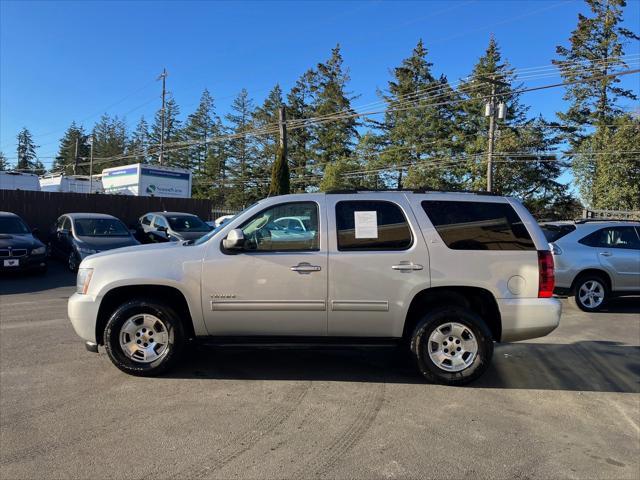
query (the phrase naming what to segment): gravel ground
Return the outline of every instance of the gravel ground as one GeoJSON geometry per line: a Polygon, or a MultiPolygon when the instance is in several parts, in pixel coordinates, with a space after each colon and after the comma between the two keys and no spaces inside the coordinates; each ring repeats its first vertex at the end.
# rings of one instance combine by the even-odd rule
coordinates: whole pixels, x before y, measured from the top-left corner
{"type": "Polygon", "coordinates": [[[389,349],[272,350],[198,347],[187,355],[180,367],[166,377],[151,379],[129,377],[111,365],[106,355],[87,352],[66,318],[66,300],[74,289],[75,277],[54,263],[46,276],[0,276],[0,478],[124,478],[129,479],[192,478],[546,478],[640,478],[640,298],[617,299],[606,312],[586,315],[565,299],[561,327],[546,338],[497,346],[492,367],[477,383],[460,389],[425,384],[402,355],[389,349]]]}

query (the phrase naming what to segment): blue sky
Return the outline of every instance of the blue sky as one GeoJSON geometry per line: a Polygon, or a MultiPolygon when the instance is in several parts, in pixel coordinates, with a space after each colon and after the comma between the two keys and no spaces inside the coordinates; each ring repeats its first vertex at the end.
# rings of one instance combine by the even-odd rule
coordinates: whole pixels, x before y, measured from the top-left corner
{"type": "MultiPolygon", "coordinates": [[[[42,161],[48,166],[57,152],[59,139],[73,119],[89,130],[102,113],[124,115],[131,129],[143,114],[149,121],[160,104],[160,82],[154,81],[164,66],[169,72],[167,85],[181,108],[183,118],[194,109],[205,86],[215,97],[219,114],[225,114],[233,97],[245,86],[258,104],[277,82],[287,91],[305,70],[328,57],[332,47],[339,42],[352,78],[350,89],[361,96],[354,103],[355,107],[377,100],[376,89],[386,85],[389,69],[408,56],[420,37],[425,41],[436,74],[445,73],[452,82],[466,75],[485,48],[491,31],[495,34],[505,56],[516,69],[549,65],[558,44],[566,44],[580,11],[586,13],[585,2],[569,0],[501,1],[470,0],[454,1],[334,1],[262,2],[50,1],[45,2],[0,0],[0,150],[14,162],[17,131],[24,126],[32,131],[42,161]]],[[[542,114],[550,119],[563,105],[561,88],[526,94],[523,101],[531,106],[531,115],[542,114]]],[[[637,32],[640,21],[640,1],[629,0],[625,16],[627,25],[637,32]]],[[[623,78],[626,87],[640,91],[640,78],[636,75],[623,78]]],[[[531,86],[554,82],[558,77],[528,81],[531,86]]],[[[640,53],[640,44],[628,45],[626,54],[640,53]]]]}

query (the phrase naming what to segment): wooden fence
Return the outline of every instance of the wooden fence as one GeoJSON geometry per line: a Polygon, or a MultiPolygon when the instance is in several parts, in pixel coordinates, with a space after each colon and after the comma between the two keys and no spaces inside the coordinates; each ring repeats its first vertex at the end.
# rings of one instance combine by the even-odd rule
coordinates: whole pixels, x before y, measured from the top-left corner
{"type": "Polygon", "coordinates": [[[38,228],[40,238],[46,239],[50,229],[58,217],[65,213],[82,212],[110,214],[120,219],[128,226],[132,226],[145,213],[156,211],[175,211],[195,214],[204,220],[211,219],[212,208],[210,200],[157,197],[142,197],[123,195],[67,193],[15,190],[0,190],[0,211],[13,212],[23,218],[31,228],[38,228]]]}

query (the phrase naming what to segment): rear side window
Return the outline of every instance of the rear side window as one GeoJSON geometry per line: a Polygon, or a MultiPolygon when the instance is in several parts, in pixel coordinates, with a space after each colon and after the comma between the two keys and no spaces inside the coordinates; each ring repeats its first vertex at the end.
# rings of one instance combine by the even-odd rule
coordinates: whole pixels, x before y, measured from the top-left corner
{"type": "Polygon", "coordinates": [[[449,248],[457,250],[535,250],[535,246],[526,228],[512,207],[506,203],[443,201],[423,201],[422,206],[442,239],[449,248]]]}
{"type": "Polygon", "coordinates": [[[337,238],[338,250],[342,251],[367,250],[406,250],[412,245],[412,236],[410,227],[404,214],[398,205],[387,201],[340,201],[336,205],[337,238]]]}
{"type": "Polygon", "coordinates": [[[143,217],[141,221],[142,224],[148,226],[151,224],[151,220],[152,216],[151,215],[147,215],[143,217]]]}
{"type": "Polygon", "coordinates": [[[592,247],[609,248],[632,249],[640,249],[640,240],[637,235],[636,230],[632,227],[611,227],[598,230],[590,234],[577,242],[592,247]]]}
{"type": "Polygon", "coordinates": [[[570,233],[576,230],[575,225],[549,225],[542,225],[541,227],[544,234],[548,242],[551,243],[556,241],[570,233]]]}

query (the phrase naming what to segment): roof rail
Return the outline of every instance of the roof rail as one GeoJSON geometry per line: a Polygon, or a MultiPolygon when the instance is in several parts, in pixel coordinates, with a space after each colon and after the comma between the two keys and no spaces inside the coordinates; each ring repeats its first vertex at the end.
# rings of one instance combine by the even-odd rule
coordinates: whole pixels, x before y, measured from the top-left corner
{"type": "Polygon", "coordinates": [[[493,196],[499,196],[500,194],[494,192],[490,192],[482,190],[457,190],[433,189],[429,188],[419,189],[378,189],[359,188],[355,189],[339,189],[326,191],[325,194],[351,194],[375,192],[396,192],[419,193],[462,193],[493,196]]]}
{"type": "Polygon", "coordinates": [[[589,218],[585,219],[578,219],[574,220],[574,223],[579,224],[589,223],[594,222],[629,222],[640,223],[640,220],[633,219],[615,218],[589,218]]]}

